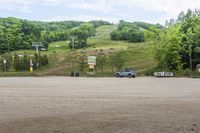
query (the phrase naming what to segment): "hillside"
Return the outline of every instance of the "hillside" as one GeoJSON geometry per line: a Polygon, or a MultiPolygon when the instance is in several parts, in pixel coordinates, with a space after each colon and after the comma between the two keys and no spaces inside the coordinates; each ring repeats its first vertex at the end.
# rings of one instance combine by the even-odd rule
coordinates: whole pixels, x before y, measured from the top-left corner
{"type": "MultiPolygon", "coordinates": [[[[124,50],[123,55],[126,61],[124,68],[125,67],[131,67],[136,69],[139,74],[143,74],[148,70],[154,68],[157,64],[155,60],[154,61],[154,56],[148,43],[131,43],[123,41],[114,41],[110,40],[110,34],[115,28],[116,30],[116,26],[110,25],[105,25],[107,26],[102,26],[97,28],[96,30],[97,32],[96,37],[90,38],[88,40],[88,47],[84,50],[88,53],[92,51],[103,49],[105,51],[111,49],[118,51],[123,49],[124,50]]],[[[69,74],[69,67],[68,63],[65,62],[65,58],[64,57],[69,53],[70,53],[69,49],[67,46],[67,42],[54,42],[56,43],[51,43],[50,46],[49,52],[52,52],[53,48],[57,51],[57,68],[58,68],[55,73],[59,75],[61,75],[64,73],[69,74]],[[60,46],[61,47],[56,47],[56,46],[60,46]]],[[[106,66],[103,73],[99,75],[112,75],[110,66],[106,66]]],[[[51,71],[52,73],[51,67],[50,70],[45,69],[42,73],[45,71],[51,71]]],[[[36,72],[39,74],[41,71],[36,72]]]]}
{"type": "MultiPolygon", "coordinates": [[[[125,63],[124,67],[128,67],[135,68],[139,74],[143,74],[148,70],[154,68],[157,64],[155,60],[151,51],[150,45],[147,43],[131,43],[123,41],[114,41],[110,40],[110,33],[117,28],[113,25],[104,25],[106,26],[101,26],[96,29],[97,33],[96,32],[96,37],[89,38],[88,41],[88,47],[84,49],[87,54],[100,50],[109,51],[109,50],[118,51],[123,50],[123,58],[125,59],[125,63]]],[[[68,46],[68,42],[64,41],[59,41],[61,42],[56,42],[50,43],[48,51],[43,51],[42,54],[47,54],[49,57],[49,65],[45,67],[43,67],[35,71],[34,72],[35,75],[69,75],[71,70],[71,66],[69,61],[67,61],[67,57],[71,52],[68,46]],[[55,58],[57,59],[54,59],[53,52],[54,51],[56,51],[55,58]],[[53,69],[53,65],[54,67],[54,72],[53,69]]],[[[104,76],[109,75],[113,75],[112,68],[107,64],[106,63],[104,70],[104,72],[99,71],[97,75],[104,76]]],[[[12,53],[33,53],[36,51],[25,50],[23,51],[16,51],[12,53]]],[[[86,74],[88,70],[86,66],[85,70],[84,75],[86,74]]],[[[24,71],[23,74],[21,75],[24,75],[24,71]]],[[[81,50],[76,50],[79,51],[81,50]]]]}

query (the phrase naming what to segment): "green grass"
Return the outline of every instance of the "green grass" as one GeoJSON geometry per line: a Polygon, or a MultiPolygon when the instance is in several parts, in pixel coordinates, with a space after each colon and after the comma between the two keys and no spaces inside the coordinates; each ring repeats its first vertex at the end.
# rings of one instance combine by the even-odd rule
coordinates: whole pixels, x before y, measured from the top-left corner
{"type": "MultiPolygon", "coordinates": [[[[96,37],[90,38],[88,40],[88,47],[84,49],[87,51],[85,52],[100,49],[107,50],[112,49],[116,51],[123,50],[124,50],[123,55],[124,58],[126,62],[124,68],[128,67],[135,68],[139,74],[143,74],[147,71],[157,66],[157,62],[154,60],[154,56],[149,43],[131,43],[124,41],[114,41],[110,40],[110,33],[118,27],[111,25],[107,25],[105,26],[101,26],[96,29],[97,33],[96,37]]],[[[43,75],[69,75],[70,71],[69,64],[66,60],[66,56],[70,51],[68,44],[70,42],[63,41],[58,42],[51,43],[50,42],[48,51],[44,51],[40,52],[43,54],[47,54],[49,56],[50,64],[47,66],[43,67],[38,70],[34,71],[34,74],[42,76],[43,75]],[[56,58],[55,65],[56,69],[55,73],[51,73],[53,72],[52,68],[53,60],[53,51],[56,51],[56,58]]],[[[113,76],[112,69],[109,65],[105,65],[104,72],[99,71],[97,75],[98,76],[113,76]]],[[[25,52],[28,54],[33,54],[36,52],[33,50],[24,50],[22,51],[17,51],[11,53],[13,54],[15,53],[22,54],[25,52]]],[[[25,76],[30,74],[24,73],[11,72],[9,73],[11,74],[7,73],[8,77],[10,75],[20,75],[25,76]]],[[[1,76],[5,76],[6,74],[5,73],[0,75],[1,76]]],[[[87,67],[86,70],[87,72],[87,67]]]]}
{"type": "Polygon", "coordinates": [[[47,51],[51,52],[55,50],[58,52],[66,52],[66,50],[69,50],[68,43],[70,42],[66,41],[61,41],[59,42],[55,42],[50,44],[49,46],[49,50],[47,51]]]}
{"type": "Polygon", "coordinates": [[[113,30],[117,29],[117,26],[113,25],[104,25],[106,26],[101,26],[96,29],[97,33],[96,36],[96,38],[106,39],[110,39],[110,34],[113,30]]]}

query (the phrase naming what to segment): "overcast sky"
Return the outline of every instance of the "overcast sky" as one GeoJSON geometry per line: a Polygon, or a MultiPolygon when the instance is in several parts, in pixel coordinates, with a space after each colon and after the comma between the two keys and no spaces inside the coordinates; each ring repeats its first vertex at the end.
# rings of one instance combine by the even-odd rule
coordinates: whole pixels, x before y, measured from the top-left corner
{"type": "Polygon", "coordinates": [[[84,21],[95,20],[104,20],[112,22],[117,22],[122,19],[128,21],[144,21],[152,23],[159,23],[164,24],[166,20],[177,17],[178,14],[182,11],[187,11],[188,8],[193,9],[200,9],[200,0],[0,0],[0,17],[15,17],[32,20],[49,21],[74,20],[80,20],[84,21]]]}

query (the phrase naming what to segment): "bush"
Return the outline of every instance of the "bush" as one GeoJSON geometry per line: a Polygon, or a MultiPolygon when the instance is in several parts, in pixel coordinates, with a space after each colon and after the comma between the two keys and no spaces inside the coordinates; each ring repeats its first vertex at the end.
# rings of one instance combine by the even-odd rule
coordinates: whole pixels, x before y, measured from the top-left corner
{"type": "Polygon", "coordinates": [[[14,55],[13,68],[17,71],[25,71],[30,69],[30,59],[32,60],[33,66],[34,69],[38,69],[40,66],[44,66],[48,65],[48,61],[49,63],[47,55],[42,55],[38,54],[40,55],[35,54],[32,58],[30,55],[24,54],[24,55],[20,57],[20,56],[16,54],[14,55]]]}
{"type": "Polygon", "coordinates": [[[1,71],[9,71],[11,67],[12,63],[11,64],[12,60],[12,57],[10,55],[6,54],[1,58],[0,59],[0,67],[1,71]],[[6,64],[4,64],[4,60],[6,60],[6,64]]]}

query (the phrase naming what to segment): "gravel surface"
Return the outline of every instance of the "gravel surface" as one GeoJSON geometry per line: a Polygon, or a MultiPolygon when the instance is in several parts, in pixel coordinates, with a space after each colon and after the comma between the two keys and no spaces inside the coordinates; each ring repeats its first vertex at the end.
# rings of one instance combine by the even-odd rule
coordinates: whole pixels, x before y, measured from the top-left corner
{"type": "Polygon", "coordinates": [[[0,78],[0,133],[200,133],[200,79],[176,78],[154,78],[144,77],[132,79],[126,78],[77,78],[55,77],[49,77],[37,78],[39,77],[23,78],[0,78]]]}

